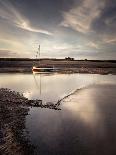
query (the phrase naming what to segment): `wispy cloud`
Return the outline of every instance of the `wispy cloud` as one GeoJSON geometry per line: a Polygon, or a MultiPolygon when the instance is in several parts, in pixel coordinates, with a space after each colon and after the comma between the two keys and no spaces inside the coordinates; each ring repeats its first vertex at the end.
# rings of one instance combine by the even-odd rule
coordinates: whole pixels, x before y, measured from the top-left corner
{"type": "Polygon", "coordinates": [[[83,33],[86,33],[91,31],[91,24],[93,21],[94,20],[99,17],[101,11],[101,8],[105,7],[104,6],[104,5],[103,1],[97,0],[83,0],[81,4],[79,5],[81,6],[76,5],[72,8],[68,11],[70,12],[63,12],[63,20],[60,25],[64,26],[65,27],[70,27],[75,30],[83,33]]]}
{"type": "Polygon", "coordinates": [[[21,28],[25,30],[33,32],[37,32],[49,35],[51,35],[53,34],[45,30],[33,28],[34,27],[30,26],[29,22],[24,21],[21,23],[17,23],[16,25],[21,28]]]}
{"type": "Polygon", "coordinates": [[[105,36],[103,40],[105,43],[114,44],[116,44],[116,36],[106,36],[108,37],[105,36]]]}
{"type": "Polygon", "coordinates": [[[35,57],[35,52],[38,47],[34,44],[35,39],[37,43],[41,44],[41,56],[44,57],[59,57],[57,58],[68,56],[78,58],[90,58],[90,57],[94,59],[98,58],[103,59],[108,58],[115,58],[116,40],[116,4],[111,0],[63,0],[63,3],[61,3],[57,0],[53,0],[54,2],[47,0],[43,1],[39,0],[4,0],[0,0],[0,56],[16,57],[35,57]],[[51,32],[53,32],[53,36],[51,32]]]}
{"type": "Polygon", "coordinates": [[[99,45],[98,44],[91,41],[89,42],[88,42],[86,46],[90,48],[99,49],[99,45]]]}
{"type": "Polygon", "coordinates": [[[0,9],[0,16],[1,18],[6,20],[12,24],[13,24],[18,27],[24,30],[27,30],[28,31],[42,33],[48,35],[52,35],[52,33],[46,30],[42,29],[38,27],[38,28],[33,27],[31,22],[18,11],[11,3],[7,1],[7,3],[4,1],[0,1],[0,2],[2,5],[2,7],[0,9]]]}
{"type": "Polygon", "coordinates": [[[0,57],[29,57],[33,56],[30,54],[34,54],[32,52],[33,50],[31,46],[32,46],[31,42],[29,40],[23,41],[23,43],[17,40],[11,38],[11,41],[10,39],[6,40],[8,39],[0,39],[0,57]]]}
{"type": "Polygon", "coordinates": [[[5,49],[0,49],[0,57],[18,57],[17,53],[16,52],[5,49]]]}

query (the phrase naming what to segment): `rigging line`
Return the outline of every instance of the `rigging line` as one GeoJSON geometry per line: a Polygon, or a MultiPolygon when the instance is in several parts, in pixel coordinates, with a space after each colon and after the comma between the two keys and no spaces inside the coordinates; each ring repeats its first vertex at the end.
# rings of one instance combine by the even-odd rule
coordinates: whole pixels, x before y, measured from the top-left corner
{"type": "Polygon", "coordinates": [[[41,75],[40,73],[39,85],[38,84],[35,74],[33,72],[34,81],[36,86],[39,91],[39,95],[41,96],[41,91],[42,93],[41,88],[42,88],[41,83],[41,75]]]}

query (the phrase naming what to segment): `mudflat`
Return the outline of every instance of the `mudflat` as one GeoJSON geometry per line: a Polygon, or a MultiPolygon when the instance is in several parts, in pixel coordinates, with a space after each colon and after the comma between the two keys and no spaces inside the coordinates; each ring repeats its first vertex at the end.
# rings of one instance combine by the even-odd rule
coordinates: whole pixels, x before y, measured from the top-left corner
{"type": "Polygon", "coordinates": [[[59,69],[59,72],[64,73],[87,73],[104,74],[116,74],[116,61],[114,60],[74,60],[56,59],[42,59],[38,60],[32,59],[26,59],[8,58],[1,58],[0,61],[0,72],[32,72],[32,67],[33,65],[40,66],[41,63],[41,66],[51,66],[59,69]]]}

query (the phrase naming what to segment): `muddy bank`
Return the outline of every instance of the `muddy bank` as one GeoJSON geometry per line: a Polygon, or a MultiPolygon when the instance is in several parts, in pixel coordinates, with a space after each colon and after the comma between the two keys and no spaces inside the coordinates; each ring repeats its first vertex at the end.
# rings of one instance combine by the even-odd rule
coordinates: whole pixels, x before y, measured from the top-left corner
{"type": "Polygon", "coordinates": [[[107,61],[93,60],[75,60],[71,61],[63,59],[60,60],[56,59],[42,59],[38,60],[28,59],[2,59],[1,57],[0,62],[0,73],[11,72],[9,73],[17,72],[24,73],[28,73],[32,72],[32,67],[33,65],[40,66],[41,63],[41,67],[43,66],[50,67],[50,66],[58,69],[57,72],[66,73],[83,73],[100,74],[116,74],[116,61],[111,60],[107,61]]]}
{"type": "Polygon", "coordinates": [[[24,100],[25,102],[25,98],[18,93],[12,92],[10,90],[6,89],[0,89],[0,154],[3,155],[24,155],[29,154],[29,155],[33,154],[33,150],[34,148],[31,144],[28,137],[28,133],[25,128],[25,125],[26,115],[28,115],[29,108],[27,107],[23,107],[18,104],[19,101],[23,103],[24,100]]]}
{"type": "Polygon", "coordinates": [[[2,89],[4,88],[0,89],[0,154],[3,155],[32,155],[34,150],[34,146],[32,146],[29,140],[29,137],[28,132],[25,127],[26,115],[28,115],[29,109],[30,106],[34,106],[43,108],[47,108],[51,109],[58,110],[58,105],[54,105],[53,103],[48,103],[44,105],[42,104],[41,100],[29,100],[19,93],[8,89],[2,89]]]}
{"type": "MultiPolygon", "coordinates": [[[[66,67],[68,68],[59,68],[56,72],[54,69],[54,72],[65,74],[80,73],[95,74],[104,74],[102,75],[107,74],[116,74],[116,68],[89,68],[85,67],[75,68],[70,68],[66,67]]],[[[32,68],[30,67],[31,68],[24,67],[26,68],[21,67],[23,68],[19,67],[18,68],[16,67],[11,67],[7,68],[0,68],[0,73],[32,73],[32,68]]]]}

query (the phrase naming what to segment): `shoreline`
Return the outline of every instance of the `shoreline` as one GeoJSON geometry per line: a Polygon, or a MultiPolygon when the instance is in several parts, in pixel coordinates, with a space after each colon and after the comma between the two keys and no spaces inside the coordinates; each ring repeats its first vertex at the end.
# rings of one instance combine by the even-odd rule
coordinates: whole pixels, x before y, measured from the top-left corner
{"type": "MultiPolygon", "coordinates": [[[[47,108],[55,110],[54,107],[57,107],[57,111],[58,109],[59,111],[58,107],[60,106],[60,102],[65,101],[66,97],[72,98],[70,97],[76,94],[74,93],[78,93],[78,89],[72,93],[65,97],[56,104],[48,103],[50,104],[41,104],[40,100],[29,100],[19,93],[6,88],[0,88],[0,154],[7,155],[15,154],[18,155],[33,155],[37,148],[35,147],[38,147],[31,144],[29,132],[27,130],[25,125],[26,121],[26,116],[29,115],[29,107],[33,107],[34,106],[42,108],[47,108]]],[[[84,103],[86,103],[85,101],[88,99],[88,102],[90,102],[89,98],[91,98],[91,96],[87,96],[89,97],[87,98],[86,93],[88,92],[88,91],[93,93],[93,96],[95,100],[97,96],[98,102],[97,100],[98,106],[102,105],[99,99],[101,98],[101,101],[104,101],[105,98],[107,102],[107,108],[109,105],[110,101],[108,101],[109,97],[113,97],[113,101],[115,101],[115,94],[116,86],[114,85],[108,84],[106,85],[96,85],[93,87],[87,87],[87,88],[80,91],[80,95],[82,95],[81,93],[85,94],[85,100],[84,103]],[[104,90],[107,97],[107,99],[100,95],[104,93],[104,90]],[[112,88],[113,93],[112,95],[111,89],[112,88]],[[97,94],[96,92],[97,89],[97,94]],[[110,96],[107,95],[109,94],[110,96]]],[[[81,100],[77,102],[80,106],[85,105],[86,108],[86,104],[80,104],[82,100],[83,101],[83,96],[82,96],[81,100]]],[[[108,109],[106,108],[104,112],[105,114],[109,114],[109,107],[108,109]]],[[[90,104],[90,110],[94,110],[92,105],[90,104]]],[[[79,111],[78,108],[79,108],[77,105],[77,110],[79,115],[79,111]]],[[[111,111],[112,109],[113,104],[114,105],[112,102],[111,111]]],[[[70,105],[70,102],[66,103],[70,105]]],[[[98,114],[98,111],[94,111],[92,112],[97,112],[98,114]]],[[[79,94],[77,96],[77,100],[78,100],[78,96],[79,94]]],[[[99,109],[100,108],[96,109],[99,110],[99,109]]],[[[75,113],[75,108],[74,111],[75,113]]]]}
{"type": "Polygon", "coordinates": [[[36,59],[26,59],[6,58],[0,58],[0,73],[31,73],[33,65],[42,67],[46,66],[50,67],[50,66],[58,69],[59,70],[53,72],[64,73],[82,73],[99,74],[116,74],[116,60],[74,60],[56,59],[36,59]]]}
{"type": "Polygon", "coordinates": [[[25,125],[26,118],[27,114],[28,116],[29,108],[25,106],[22,107],[20,103],[24,101],[25,99],[23,96],[18,93],[15,92],[8,89],[5,89],[1,88],[0,91],[0,136],[0,153],[6,155],[14,154],[21,155],[29,154],[30,155],[32,154],[34,148],[31,144],[29,140],[28,136],[25,125]],[[25,135],[26,133],[27,137],[25,137],[25,135]],[[25,134],[23,133],[25,132],[25,134]]]}
{"type": "Polygon", "coordinates": [[[50,108],[48,109],[59,110],[61,109],[57,107],[59,106],[59,105],[51,103],[47,104],[47,103],[43,105],[41,101],[42,100],[29,100],[19,93],[6,88],[0,88],[0,154],[8,155],[12,154],[23,155],[27,154],[29,155],[33,155],[34,150],[34,146],[30,143],[28,132],[25,127],[26,117],[27,116],[29,111],[29,107],[50,108]]]}
{"type": "MultiPolygon", "coordinates": [[[[50,72],[50,73],[54,73],[69,74],[75,73],[90,74],[114,74],[115,76],[116,72],[116,68],[85,68],[87,67],[83,68],[84,67],[80,68],[62,68],[57,71],[50,72]]],[[[32,69],[30,68],[23,68],[17,67],[19,68],[14,67],[11,67],[7,68],[0,68],[0,73],[32,73],[32,69]]]]}

